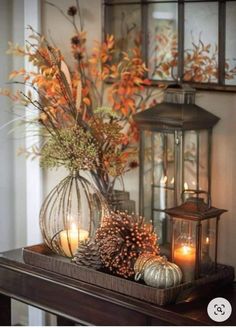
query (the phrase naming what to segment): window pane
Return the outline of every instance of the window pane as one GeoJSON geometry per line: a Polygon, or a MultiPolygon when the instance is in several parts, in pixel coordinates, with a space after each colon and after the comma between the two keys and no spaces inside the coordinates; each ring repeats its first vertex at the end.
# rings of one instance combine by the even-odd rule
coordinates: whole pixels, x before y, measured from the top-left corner
{"type": "Polygon", "coordinates": [[[149,37],[148,54],[148,60],[150,72],[149,73],[149,77],[153,79],[164,80],[172,80],[176,78],[177,74],[177,3],[164,3],[162,4],[158,3],[156,4],[150,4],[148,7],[148,33],[149,37]]]}
{"type": "Polygon", "coordinates": [[[205,2],[203,3],[185,3],[185,41],[184,48],[185,46],[184,62],[184,80],[205,83],[214,83],[218,82],[218,2],[205,2]]]}
{"type": "Polygon", "coordinates": [[[234,2],[228,2],[226,5],[226,56],[225,77],[225,83],[229,85],[235,85],[236,83],[236,52],[235,54],[236,46],[236,3],[234,2]]]}
{"type": "Polygon", "coordinates": [[[116,5],[107,7],[108,14],[107,15],[108,21],[108,25],[106,30],[109,34],[113,34],[116,39],[118,48],[122,51],[126,51],[133,47],[134,47],[134,41],[136,37],[140,35],[141,29],[141,5],[131,4],[129,5],[116,5]]]}

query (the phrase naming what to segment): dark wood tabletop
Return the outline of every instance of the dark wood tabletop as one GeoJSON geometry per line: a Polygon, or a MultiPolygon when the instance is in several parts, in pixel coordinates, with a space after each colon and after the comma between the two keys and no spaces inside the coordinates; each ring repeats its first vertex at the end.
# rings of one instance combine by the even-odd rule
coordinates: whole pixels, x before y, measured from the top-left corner
{"type": "Polygon", "coordinates": [[[72,321],[78,324],[85,325],[135,325],[139,326],[146,325],[154,325],[158,326],[167,325],[182,325],[186,326],[199,325],[218,325],[208,317],[207,310],[207,306],[210,300],[215,297],[223,297],[229,300],[233,309],[231,317],[219,325],[227,325],[232,326],[236,325],[236,287],[235,283],[227,286],[223,289],[215,293],[212,290],[209,298],[209,291],[206,287],[206,297],[193,301],[165,306],[156,306],[149,303],[125,296],[115,292],[61,275],[23,263],[22,250],[18,249],[1,254],[0,259],[0,326],[11,325],[10,319],[11,315],[10,301],[11,297],[54,314],[58,316],[58,325],[73,325],[72,321]]]}

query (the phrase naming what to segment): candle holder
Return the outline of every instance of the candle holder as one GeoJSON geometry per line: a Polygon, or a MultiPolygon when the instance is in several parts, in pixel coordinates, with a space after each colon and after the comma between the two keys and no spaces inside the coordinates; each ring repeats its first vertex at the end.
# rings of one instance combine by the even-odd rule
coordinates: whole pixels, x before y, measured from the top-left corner
{"type": "Polygon", "coordinates": [[[211,156],[212,130],[219,118],[195,104],[195,96],[196,90],[191,88],[187,85],[176,84],[168,86],[164,93],[164,101],[146,110],[134,115],[134,119],[140,129],[140,167],[139,172],[140,176],[139,201],[139,214],[152,220],[154,228],[157,233],[159,238],[158,242],[162,253],[168,257],[171,251],[170,246],[171,242],[170,237],[170,223],[165,212],[166,209],[176,206],[181,204],[181,194],[184,189],[193,189],[210,191],[211,171],[211,156]]]}
{"type": "Polygon", "coordinates": [[[106,202],[98,190],[86,179],[77,173],[73,173],[61,181],[49,194],[46,198],[41,208],[40,215],[40,226],[44,241],[52,251],[66,257],[73,257],[77,250],[80,243],[94,237],[96,230],[100,225],[103,218],[108,210],[106,202]]]}
{"type": "Polygon", "coordinates": [[[185,194],[195,194],[197,197],[189,197],[182,205],[168,209],[165,212],[170,215],[171,229],[171,235],[172,239],[171,246],[171,260],[175,263],[182,269],[184,280],[186,282],[190,282],[201,277],[212,273],[217,270],[217,257],[218,235],[218,222],[222,213],[226,212],[226,210],[212,207],[209,193],[208,192],[189,189],[182,192],[182,199],[184,199],[185,194]],[[199,194],[207,194],[207,203],[205,203],[203,198],[199,198],[199,194]]]}

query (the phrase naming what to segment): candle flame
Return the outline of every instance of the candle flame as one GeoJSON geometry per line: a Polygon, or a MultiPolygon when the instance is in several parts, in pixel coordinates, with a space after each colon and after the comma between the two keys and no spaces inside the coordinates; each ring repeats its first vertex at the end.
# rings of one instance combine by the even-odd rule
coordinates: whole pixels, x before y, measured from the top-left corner
{"type": "Polygon", "coordinates": [[[71,223],[71,225],[70,230],[77,231],[78,229],[75,223],[71,223]]]}
{"type": "Polygon", "coordinates": [[[190,253],[191,252],[191,248],[188,246],[184,245],[183,248],[183,254],[186,255],[190,253]]]}
{"type": "Polygon", "coordinates": [[[161,178],[160,182],[162,186],[163,185],[166,185],[167,179],[168,179],[167,176],[163,176],[165,177],[161,178]]]}
{"type": "Polygon", "coordinates": [[[206,244],[209,244],[210,239],[208,238],[210,237],[206,237],[206,244]]]}
{"type": "Polygon", "coordinates": [[[189,189],[187,182],[184,183],[184,188],[185,190],[189,189]]]}

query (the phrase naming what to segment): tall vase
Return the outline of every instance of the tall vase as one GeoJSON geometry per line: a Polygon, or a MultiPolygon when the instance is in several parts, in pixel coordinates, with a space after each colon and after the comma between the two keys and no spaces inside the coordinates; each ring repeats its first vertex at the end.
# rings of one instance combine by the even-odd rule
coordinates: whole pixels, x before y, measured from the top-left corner
{"type": "Polygon", "coordinates": [[[106,202],[101,193],[86,179],[77,173],[75,174],[71,174],[62,180],[49,194],[46,198],[41,208],[40,215],[40,227],[45,242],[51,250],[63,256],[72,257],[76,252],[81,242],[93,238],[97,229],[100,225],[108,209],[106,202]]]}

